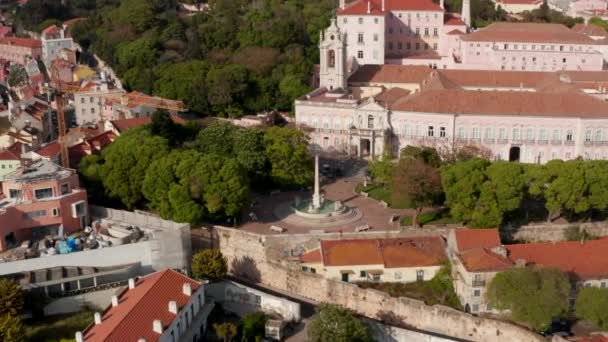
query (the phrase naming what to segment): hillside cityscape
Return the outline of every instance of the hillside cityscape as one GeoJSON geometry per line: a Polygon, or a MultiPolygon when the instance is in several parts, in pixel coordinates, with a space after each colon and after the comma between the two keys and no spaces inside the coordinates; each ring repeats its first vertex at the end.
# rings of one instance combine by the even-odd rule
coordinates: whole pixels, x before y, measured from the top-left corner
{"type": "Polygon", "coordinates": [[[256,342],[261,341],[314,342],[454,342],[608,342],[608,1],[597,0],[0,0],[0,342],[256,342]]]}

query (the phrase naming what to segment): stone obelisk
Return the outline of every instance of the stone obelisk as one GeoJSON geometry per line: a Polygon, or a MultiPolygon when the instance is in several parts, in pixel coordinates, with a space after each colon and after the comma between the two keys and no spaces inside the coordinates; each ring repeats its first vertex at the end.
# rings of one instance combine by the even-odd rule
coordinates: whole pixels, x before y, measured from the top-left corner
{"type": "Polygon", "coordinates": [[[318,155],[315,155],[315,172],[314,187],[314,191],[312,199],[312,207],[313,209],[317,209],[321,208],[321,198],[320,194],[319,177],[319,159],[318,155]]]}

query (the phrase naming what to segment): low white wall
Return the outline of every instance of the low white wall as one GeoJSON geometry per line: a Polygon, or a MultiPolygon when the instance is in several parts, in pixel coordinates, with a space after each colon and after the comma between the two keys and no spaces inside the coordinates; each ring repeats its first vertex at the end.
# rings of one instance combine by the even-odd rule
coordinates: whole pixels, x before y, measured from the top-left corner
{"type": "Polygon", "coordinates": [[[210,296],[216,302],[221,303],[224,308],[237,314],[242,315],[256,311],[279,314],[284,320],[300,322],[301,314],[300,304],[287,299],[266,293],[241,284],[233,281],[223,281],[221,282],[207,284],[205,289],[206,295],[210,296]]]}
{"type": "Polygon", "coordinates": [[[152,247],[153,241],[146,241],[137,243],[105,248],[60,255],[21,260],[12,262],[0,263],[0,275],[6,275],[21,272],[25,272],[49,268],[70,266],[81,267],[106,267],[124,265],[135,263],[141,263],[142,268],[152,267],[152,247]]]}
{"type": "Polygon", "coordinates": [[[392,342],[400,342],[404,341],[411,342],[450,342],[459,341],[459,340],[446,337],[441,337],[419,332],[396,327],[388,326],[374,321],[366,320],[367,325],[369,326],[372,337],[377,341],[392,342]]]}

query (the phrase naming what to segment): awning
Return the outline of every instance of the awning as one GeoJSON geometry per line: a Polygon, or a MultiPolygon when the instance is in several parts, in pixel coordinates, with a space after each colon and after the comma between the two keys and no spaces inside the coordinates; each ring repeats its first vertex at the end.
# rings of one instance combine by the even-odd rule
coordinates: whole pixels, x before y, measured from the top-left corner
{"type": "Polygon", "coordinates": [[[351,270],[341,270],[340,273],[343,274],[355,274],[355,272],[351,270]]]}

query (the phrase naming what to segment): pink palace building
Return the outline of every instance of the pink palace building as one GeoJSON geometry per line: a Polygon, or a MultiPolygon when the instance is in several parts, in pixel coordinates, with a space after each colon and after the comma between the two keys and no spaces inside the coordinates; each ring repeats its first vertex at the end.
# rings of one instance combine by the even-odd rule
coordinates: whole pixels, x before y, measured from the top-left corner
{"type": "Polygon", "coordinates": [[[480,147],[494,159],[536,163],[544,163],[553,159],[608,159],[608,71],[603,71],[607,44],[605,39],[597,39],[590,30],[571,30],[562,25],[525,23],[495,23],[477,31],[470,31],[470,0],[463,0],[463,13],[445,13],[442,2],[436,4],[429,0],[357,0],[348,4],[342,1],[330,26],[320,34],[319,88],[295,100],[296,124],[309,131],[313,147],[322,150],[373,158],[389,151],[395,157],[405,146],[432,146],[445,153],[464,146],[473,145],[480,147]]]}
{"type": "Polygon", "coordinates": [[[38,239],[48,235],[57,235],[63,226],[63,232],[68,233],[82,229],[87,225],[89,220],[86,190],[80,188],[78,176],[75,170],[63,168],[52,162],[45,159],[41,159],[6,176],[2,184],[3,198],[0,198],[0,252],[19,244],[23,240],[38,239]]]}

